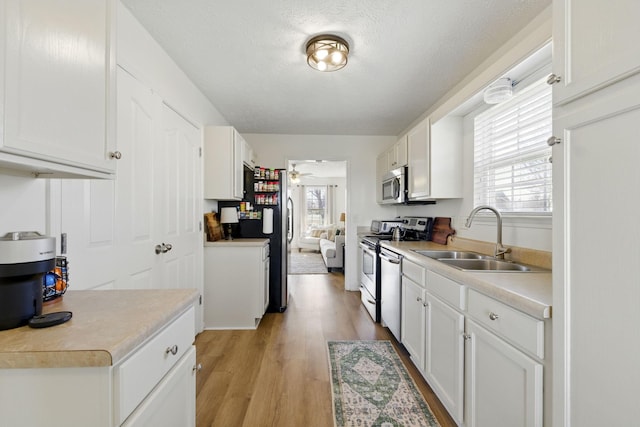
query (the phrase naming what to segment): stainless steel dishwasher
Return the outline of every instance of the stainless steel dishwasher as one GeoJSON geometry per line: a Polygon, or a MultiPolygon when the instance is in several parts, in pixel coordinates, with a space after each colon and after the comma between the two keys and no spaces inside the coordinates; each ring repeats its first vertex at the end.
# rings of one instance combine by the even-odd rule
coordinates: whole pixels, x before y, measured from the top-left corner
{"type": "Polygon", "coordinates": [[[399,343],[401,340],[401,275],[401,262],[402,256],[394,252],[381,248],[379,253],[380,265],[381,289],[381,317],[382,325],[388,327],[399,343]]]}

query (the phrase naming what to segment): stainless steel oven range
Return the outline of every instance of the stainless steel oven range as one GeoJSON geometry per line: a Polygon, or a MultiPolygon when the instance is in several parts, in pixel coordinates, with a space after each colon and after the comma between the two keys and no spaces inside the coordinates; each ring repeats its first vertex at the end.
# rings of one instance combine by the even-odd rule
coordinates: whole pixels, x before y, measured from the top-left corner
{"type": "Polygon", "coordinates": [[[380,241],[391,240],[394,228],[400,227],[402,231],[402,240],[430,240],[432,224],[432,218],[410,217],[383,221],[373,220],[371,226],[371,234],[360,238],[359,249],[361,270],[360,275],[360,281],[361,301],[375,322],[381,322],[381,264],[379,256],[380,250],[380,241]]]}

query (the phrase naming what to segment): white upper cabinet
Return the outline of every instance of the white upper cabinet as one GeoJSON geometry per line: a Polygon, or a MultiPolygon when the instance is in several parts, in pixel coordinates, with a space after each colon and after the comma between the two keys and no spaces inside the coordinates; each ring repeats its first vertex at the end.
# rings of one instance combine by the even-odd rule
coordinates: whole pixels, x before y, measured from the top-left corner
{"type": "Polygon", "coordinates": [[[387,170],[391,170],[399,168],[407,165],[408,161],[407,156],[407,138],[403,137],[396,142],[391,148],[387,150],[387,170]]]}
{"type": "Polygon", "coordinates": [[[257,160],[254,149],[243,139],[242,150],[242,155],[243,163],[252,170],[254,169],[257,163],[257,160]]]}
{"type": "Polygon", "coordinates": [[[637,22],[640,15],[640,3],[636,0],[624,0],[612,2],[569,0],[553,1],[553,37],[554,43],[553,72],[560,80],[555,83],[553,94],[554,105],[563,104],[640,71],[640,53],[638,49],[638,40],[640,40],[640,26],[637,22]]]}
{"type": "Polygon", "coordinates": [[[0,100],[0,114],[4,127],[0,126],[0,167],[34,172],[43,176],[108,177],[116,171],[114,125],[115,56],[114,45],[114,5],[112,0],[5,0],[0,9],[0,100]]]}
{"type": "Polygon", "coordinates": [[[462,197],[462,119],[458,117],[444,117],[434,124],[427,118],[410,130],[407,137],[408,157],[408,201],[416,201],[436,199],[458,198],[462,197]]]}
{"type": "Polygon", "coordinates": [[[242,155],[244,140],[238,132],[232,126],[206,126],[204,136],[204,198],[218,200],[242,200],[244,188],[243,178],[244,174],[243,159],[242,155]]]}

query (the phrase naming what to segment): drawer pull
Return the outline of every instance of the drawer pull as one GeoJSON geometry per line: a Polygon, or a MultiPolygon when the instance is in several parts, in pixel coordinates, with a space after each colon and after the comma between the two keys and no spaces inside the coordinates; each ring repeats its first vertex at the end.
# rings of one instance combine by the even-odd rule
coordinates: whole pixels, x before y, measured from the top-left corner
{"type": "Polygon", "coordinates": [[[172,355],[176,355],[178,352],[178,347],[177,345],[173,345],[173,346],[167,348],[165,352],[165,354],[167,354],[171,353],[172,355]]]}
{"type": "Polygon", "coordinates": [[[490,320],[492,320],[493,321],[498,319],[499,317],[499,315],[493,312],[490,312],[489,316],[490,320]]]}

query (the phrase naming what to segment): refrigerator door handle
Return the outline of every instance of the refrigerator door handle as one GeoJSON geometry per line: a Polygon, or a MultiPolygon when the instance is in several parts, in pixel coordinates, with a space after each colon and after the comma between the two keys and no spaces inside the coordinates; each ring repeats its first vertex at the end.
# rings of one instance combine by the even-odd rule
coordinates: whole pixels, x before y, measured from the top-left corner
{"type": "Polygon", "coordinates": [[[291,243],[294,237],[294,213],[293,202],[291,198],[289,196],[287,203],[288,212],[287,213],[288,231],[290,231],[288,241],[288,243],[291,243]]]}

